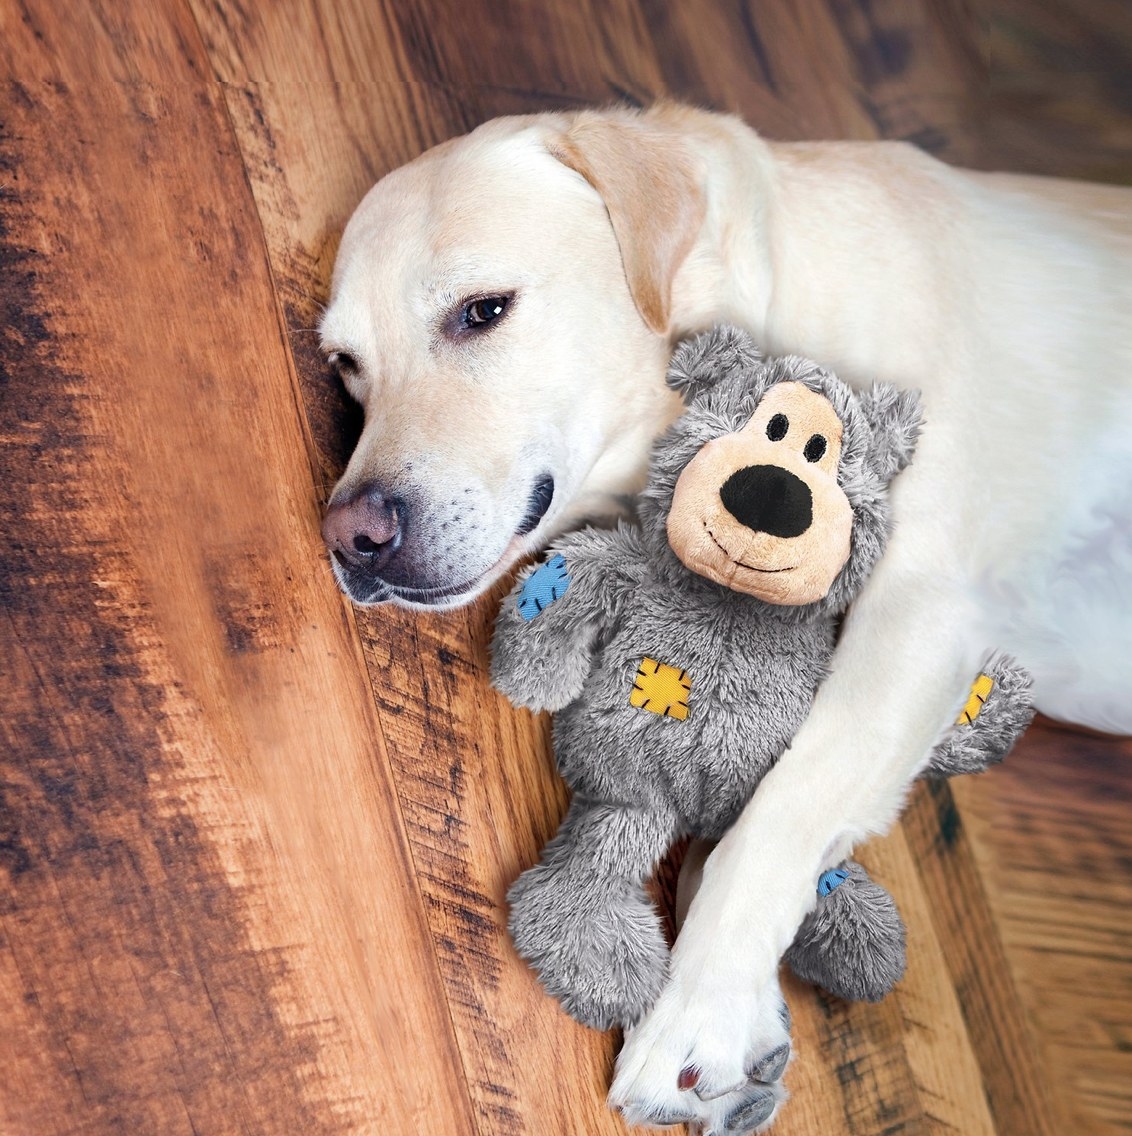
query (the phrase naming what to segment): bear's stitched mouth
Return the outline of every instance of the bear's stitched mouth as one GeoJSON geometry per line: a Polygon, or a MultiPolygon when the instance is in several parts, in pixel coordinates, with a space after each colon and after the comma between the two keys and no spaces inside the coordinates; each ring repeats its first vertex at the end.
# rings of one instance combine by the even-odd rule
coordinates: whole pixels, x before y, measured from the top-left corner
{"type": "Polygon", "coordinates": [[[725,555],[729,561],[748,570],[762,574],[775,574],[793,570],[798,566],[790,566],[774,569],[755,567],[735,558],[723,544],[715,536],[705,520],[704,523],[705,530],[713,542],[725,555]]]}

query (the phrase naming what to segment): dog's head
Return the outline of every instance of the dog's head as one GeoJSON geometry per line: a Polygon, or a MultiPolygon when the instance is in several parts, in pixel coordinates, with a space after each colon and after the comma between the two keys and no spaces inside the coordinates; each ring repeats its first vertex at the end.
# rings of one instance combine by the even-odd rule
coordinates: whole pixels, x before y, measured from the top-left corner
{"type": "Polygon", "coordinates": [[[451,607],[482,592],[521,556],[579,520],[613,514],[643,483],[649,443],[679,412],[679,401],[662,384],[669,350],[671,284],[701,225],[704,206],[694,162],[663,114],[591,113],[494,120],[466,137],[438,147],[381,180],[356,210],[343,235],[321,333],[325,349],[348,391],[365,409],[365,424],[358,446],[331,497],[323,530],[341,586],[357,601],[451,607]]]}
{"type": "Polygon", "coordinates": [[[641,516],[655,540],[666,539],[685,567],[729,588],[777,605],[820,605],[822,611],[840,611],[858,591],[885,547],[889,523],[887,486],[912,455],[920,424],[919,396],[882,383],[858,393],[813,362],[792,356],[764,361],[745,332],[720,327],[681,345],[669,371],[669,385],[683,393],[689,409],[656,444],[641,516]]]}

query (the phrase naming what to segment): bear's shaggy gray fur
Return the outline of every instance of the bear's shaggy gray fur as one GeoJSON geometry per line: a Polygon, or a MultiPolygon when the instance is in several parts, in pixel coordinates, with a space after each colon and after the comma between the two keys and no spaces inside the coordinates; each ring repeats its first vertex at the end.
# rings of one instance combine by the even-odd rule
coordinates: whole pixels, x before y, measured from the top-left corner
{"type": "MultiPolygon", "coordinates": [[[[796,357],[763,360],[745,333],[722,327],[683,344],[674,357],[668,382],[686,398],[687,411],[655,445],[636,526],[584,530],[561,538],[550,553],[564,557],[569,586],[534,617],[518,608],[528,570],[502,605],[493,643],[492,681],[514,704],[557,712],[553,733],[557,764],[574,793],[567,815],[539,864],[526,871],[510,890],[510,928],[518,953],[535,967],[543,984],[578,1021],[600,1028],[634,1024],[654,1001],[666,976],[668,950],[661,922],[643,886],[674,840],[686,834],[717,839],[731,824],[805,719],[833,651],[837,621],[883,552],[889,527],[888,483],[910,459],[920,425],[918,397],[883,384],[859,394],[812,362],[796,357]],[[742,428],[773,384],[794,381],[828,397],[845,429],[836,479],[853,507],[850,557],[823,600],[800,607],[775,606],[722,586],[685,568],[668,543],[666,521],[679,474],[706,443],[742,428]],[[690,715],[683,721],[634,707],[628,697],[644,658],[670,663],[691,675],[690,715]]],[[[891,898],[858,864],[846,862],[844,882],[817,901],[788,957],[798,973],[842,997],[876,1000],[904,974],[904,928],[891,898]]],[[[1001,659],[993,677],[1008,679],[1010,698],[996,698],[987,738],[982,736],[983,714],[945,740],[927,774],[975,771],[1000,758],[1031,718],[1025,674],[1001,659]]]]}

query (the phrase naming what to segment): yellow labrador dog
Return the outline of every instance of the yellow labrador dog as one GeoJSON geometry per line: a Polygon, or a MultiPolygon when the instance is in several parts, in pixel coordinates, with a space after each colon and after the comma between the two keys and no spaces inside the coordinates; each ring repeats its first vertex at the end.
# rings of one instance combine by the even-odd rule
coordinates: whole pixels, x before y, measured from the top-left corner
{"type": "Polygon", "coordinates": [[[460,604],[477,596],[523,555],[579,520],[617,512],[641,482],[649,443],[677,411],[662,379],[674,340],[723,320],[744,326],[768,352],[811,355],[855,384],[886,380],[922,391],[926,423],[915,460],[896,485],[896,536],[852,612],[810,719],[709,861],[672,957],[670,981],[653,1010],[626,1038],[610,1098],[636,1123],[688,1118],[722,1132],[767,1122],[765,1107],[751,1112],[748,1073],[785,1041],[775,975],[778,961],[813,899],[818,873],[894,820],[910,781],[966,696],[970,677],[990,646],[1011,651],[1034,675],[1038,706],[1051,715],[1110,731],[1132,731],[1132,191],[952,169],[901,143],[769,144],[737,120],[668,104],[644,113],[614,110],[496,120],[386,176],[363,201],[344,233],[322,331],[325,347],[367,417],[360,442],[332,498],[323,531],[342,587],[359,603],[460,604]]]}

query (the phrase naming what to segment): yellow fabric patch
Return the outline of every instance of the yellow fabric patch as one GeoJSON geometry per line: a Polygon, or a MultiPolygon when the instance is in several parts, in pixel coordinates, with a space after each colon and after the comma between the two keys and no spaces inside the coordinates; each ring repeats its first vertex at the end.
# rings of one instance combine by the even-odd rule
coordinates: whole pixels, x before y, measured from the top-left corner
{"type": "Polygon", "coordinates": [[[957,726],[971,724],[981,711],[982,707],[993,688],[994,680],[985,673],[979,675],[972,686],[970,696],[956,722],[957,726]]]}
{"type": "Polygon", "coordinates": [[[630,705],[683,721],[689,716],[688,698],[692,682],[684,670],[667,665],[646,657],[639,667],[630,696],[630,705]]]}

